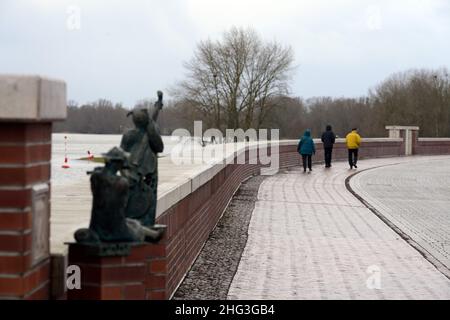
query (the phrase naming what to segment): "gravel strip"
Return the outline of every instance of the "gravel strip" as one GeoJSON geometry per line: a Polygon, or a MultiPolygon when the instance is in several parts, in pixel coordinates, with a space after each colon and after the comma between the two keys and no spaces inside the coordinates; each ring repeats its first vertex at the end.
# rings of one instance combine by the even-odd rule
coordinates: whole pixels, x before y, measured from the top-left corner
{"type": "Polygon", "coordinates": [[[242,184],[232,199],[224,214],[213,231],[191,269],[173,296],[172,300],[223,300],[227,299],[228,290],[236,272],[244,249],[248,238],[248,228],[257,197],[259,186],[266,177],[264,176],[255,176],[244,182],[242,184]]]}

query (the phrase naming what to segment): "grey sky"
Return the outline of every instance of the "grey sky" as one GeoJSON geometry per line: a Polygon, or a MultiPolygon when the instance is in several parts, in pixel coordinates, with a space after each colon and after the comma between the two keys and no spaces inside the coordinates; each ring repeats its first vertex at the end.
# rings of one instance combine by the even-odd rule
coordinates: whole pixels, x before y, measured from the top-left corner
{"type": "Polygon", "coordinates": [[[392,73],[412,68],[436,68],[450,65],[450,3],[445,0],[399,0],[395,1],[323,0],[140,0],[0,0],[0,73],[32,73],[63,79],[67,82],[69,99],[82,103],[105,98],[131,106],[140,99],[154,96],[157,89],[166,89],[184,77],[183,61],[190,59],[197,42],[208,37],[215,39],[232,25],[254,27],[264,39],[278,41],[294,48],[297,66],[292,85],[292,94],[296,96],[357,96],[366,94],[368,90],[392,73]]]}

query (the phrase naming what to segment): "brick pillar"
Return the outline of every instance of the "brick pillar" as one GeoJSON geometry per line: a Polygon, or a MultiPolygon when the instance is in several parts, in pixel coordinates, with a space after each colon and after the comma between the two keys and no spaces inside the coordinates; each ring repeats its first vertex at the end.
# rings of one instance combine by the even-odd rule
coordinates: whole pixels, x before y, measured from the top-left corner
{"type": "Polygon", "coordinates": [[[138,244],[132,245],[128,253],[121,256],[98,256],[98,247],[72,243],[69,246],[69,266],[79,266],[81,273],[81,288],[68,290],[67,300],[162,300],[167,298],[166,289],[166,271],[165,244],[138,244]]]}
{"type": "Polygon", "coordinates": [[[386,126],[386,128],[389,132],[389,138],[402,138],[404,143],[404,149],[405,147],[404,155],[409,156],[415,154],[416,149],[418,141],[418,132],[421,128],[414,126],[386,126]]]}
{"type": "Polygon", "coordinates": [[[64,82],[35,77],[19,76],[0,76],[0,299],[49,299],[50,261],[49,234],[50,203],[51,133],[52,121],[66,118],[66,91],[64,82]]]}
{"type": "Polygon", "coordinates": [[[146,294],[146,272],[147,268],[146,261],[146,245],[140,245],[132,246],[128,255],[120,256],[96,256],[92,254],[92,247],[73,243],[69,245],[69,266],[75,265],[79,267],[81,272],[81,289],[76,289],[68,290],[67,296],[69,300],[145,300],[146,294]]]}

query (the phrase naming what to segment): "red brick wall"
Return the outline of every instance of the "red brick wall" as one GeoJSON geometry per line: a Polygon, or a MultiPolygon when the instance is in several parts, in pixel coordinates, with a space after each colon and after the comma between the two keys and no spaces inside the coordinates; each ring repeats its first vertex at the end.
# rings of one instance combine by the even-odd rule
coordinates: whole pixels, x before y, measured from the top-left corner
{"type": "Polygon", "coordinates": [[[49,258],[47,257],[32,265],[32,226],[33,222],[32,209],[32,189],[34,185],[44,183],[49,185],[50,177],[51,137],[51,123],[32,124],[28,123],[0,123],[0,272],[0,299],[49,299],[49,258]]]}
{"type": "Polygon", "coordinates": [[[433,141],[431,140],[428,141],[419,139],[414,146],[413,151],[414,149],[414,154],[423,155],[441,155],[450,154],[450,139],[440,139],[442,140],[437,139],[433,141]]]}

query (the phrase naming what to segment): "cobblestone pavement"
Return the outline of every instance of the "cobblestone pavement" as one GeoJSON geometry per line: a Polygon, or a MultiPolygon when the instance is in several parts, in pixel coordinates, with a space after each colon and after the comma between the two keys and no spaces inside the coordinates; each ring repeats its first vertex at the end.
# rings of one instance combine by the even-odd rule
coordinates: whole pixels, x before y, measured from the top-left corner
{"type": "Polygon", "coordinates": [[[247,232],[251,217],[257,197],[259,186],[265,178],[264,176],[255,176],[242,183],[240,187],[225,210],[224,214],[211,234],[201,252],[183,281],[173,296],[173,300],[222,300],[226,299],[229,287],[232,281],[239,264],[240,258],[247,242],[247,232]]]}
{"type": "MultiPolygon", "coordinates": [[[[356,171],[348,170],[347,163],[334,163],[333,169],[328,170],[316,165],[312,174],[303,174],[299,168],[267,178],[261,185],[249,227],[249,236],[239,266],[228,293],[228,299],[450,299],[450,281],[419,253],[358,200],[345,186],[345,179],[356,171]]],[[[443,159],[443,157],[407,157],[360,161],[360,170],[392,164],[443,159]]]]}
{"type": "Polygon", "coordinates": [[[350,187],[370,205],[424,249],[425,253],[428,253],[442,264],[441,269],[447,272],[450,278],[450,227],[450,158],[442,160],[426,161],[418,161],[406,164],[402,164],[369,170],[357,175],[350,180],[350,187]]]}

